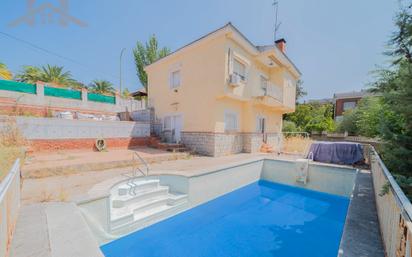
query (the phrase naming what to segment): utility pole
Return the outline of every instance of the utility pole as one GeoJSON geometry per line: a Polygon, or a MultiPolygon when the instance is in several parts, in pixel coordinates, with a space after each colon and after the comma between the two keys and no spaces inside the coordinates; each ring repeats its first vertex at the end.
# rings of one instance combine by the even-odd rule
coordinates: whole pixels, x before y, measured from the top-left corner
{"type": "Polygon", "coordinates": [[[122,48],[120,55],[119,70],[119,91],[121,97],[122,94],[122,58],[123,54],[126,49],[124,48],[122,48]]]}

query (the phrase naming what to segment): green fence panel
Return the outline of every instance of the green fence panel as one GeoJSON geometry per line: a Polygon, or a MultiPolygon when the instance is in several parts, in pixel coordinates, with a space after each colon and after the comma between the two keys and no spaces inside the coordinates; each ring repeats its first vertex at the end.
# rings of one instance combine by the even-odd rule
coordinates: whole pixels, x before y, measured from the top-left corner
{"type": "Polygon", "coordinates": [[[92,93],[88,93],[88,101],[102,102],[103,103],[116,104],[116,98],[113,96],[109,96],[98,94],[92,93]]]}
{"type": "Polygon", "coordinates": [[[50,96],[57,97],[74,99],[81,100],[82,98],[81,91],[69,89],[59,88],[52,87],[46,86],[44,88],[44,95],[46,96],[50,96]]]}
{"type": "Polygon", "coordinates": [[[12,81],[6,80],[0,80],[0,90],[4,90],[11,91],[26,93],[32,94],[36,94],[36,86],[35,84],[31,84],[19,82],[12,81]]]}

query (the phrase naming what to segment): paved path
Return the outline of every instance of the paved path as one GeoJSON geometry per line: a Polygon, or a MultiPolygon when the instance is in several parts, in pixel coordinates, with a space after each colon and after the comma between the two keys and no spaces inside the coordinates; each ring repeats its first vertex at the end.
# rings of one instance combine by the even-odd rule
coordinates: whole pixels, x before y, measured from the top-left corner
{"type": "Polygon", "coordinates": [[[346,219],[345,227],[341,242],[340,251],[340,257],[385,257],[384,252],[376,208],[374,191],[371,173],[369,170],[362,170],[358,173],[354,190],[353,195],[346,219]]]}
{"type": "Polygon", "coordinates": [[[44,203],[42,204],[36,204],[22,207],[20,211],[11,247],[10,257],[104,257],[95,238],[94,238],[76,205],[72,203],[44,203]]]}

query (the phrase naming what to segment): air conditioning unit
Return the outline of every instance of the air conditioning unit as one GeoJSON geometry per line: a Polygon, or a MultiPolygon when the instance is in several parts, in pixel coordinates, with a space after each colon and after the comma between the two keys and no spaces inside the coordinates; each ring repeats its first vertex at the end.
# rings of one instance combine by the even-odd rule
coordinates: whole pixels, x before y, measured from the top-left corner
{"type": "Polygon", "coordinates": [[[235,74],[231,74],[229,78],[229,85],[233,87],[237,87],[241,85],[241,80],[240,76],[239,76],[235,74]]]}

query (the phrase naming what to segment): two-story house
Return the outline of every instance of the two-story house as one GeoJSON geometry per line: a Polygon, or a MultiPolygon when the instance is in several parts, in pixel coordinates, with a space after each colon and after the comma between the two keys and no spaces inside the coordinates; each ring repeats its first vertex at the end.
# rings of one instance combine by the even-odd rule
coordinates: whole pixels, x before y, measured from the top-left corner
{"type": "Polygon", "coordinates": [[[255,46],[236,28],[229,22],[228,24],[186,45],[165,57],[146,67],[146,71],[148,75],[148,90],[149,104],[154,107],[156,118],[162,121],[164,134],[170,141],[183,143],[198,153],[213,156],[219,156],[242,152],[254,152],[259,151],[263,141],[276,148],[280,142],[280,133],[282,129],[282,114],[295,111],[295,103],[296,83],[301,74],[285,53],[286,43],[283,39],[277,40],[275,44],[263,46],[255,46]]]}

